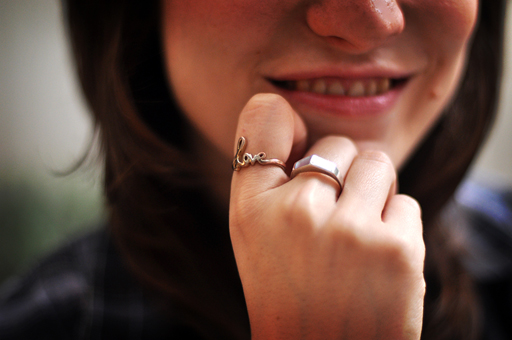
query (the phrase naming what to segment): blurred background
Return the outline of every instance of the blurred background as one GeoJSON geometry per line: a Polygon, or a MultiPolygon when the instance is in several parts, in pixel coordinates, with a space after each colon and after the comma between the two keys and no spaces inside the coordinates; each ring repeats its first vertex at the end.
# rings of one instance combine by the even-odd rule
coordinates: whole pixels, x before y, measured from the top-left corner
{"type": "MultiPolygon", "coordinates": [[[[100,226],[105,217],[102,206],[101,177],[101,165],[85,167],[66,176],[56,175],[71,168],[86,152],[93,134],[92,125],[77,85],[61,17],[60,0],[0,0],[0,285],[8,276],[23,272],[42,256],[46,254],[63,242],[100,226]]],[[[506,63],[500,112],[493,131],[472,170],[472,176],[483,178],[488,182],[512,184],[512,62],[506,63]]],[[[506,59],[512,61],[512,20],[508,20],[508,39],[506,59]]]]}
{"type": "Polygon", "coordinates": [[[79,92],[61,19],[60,0],[0,0],[0,282],[10,275],[23,272],[39,258],[63,242],[100,225],[103,218],[100,166],[81,169],[67,176],[56,175],[71,168],[87,151],[93,131],[87,110],[79,92]]]}

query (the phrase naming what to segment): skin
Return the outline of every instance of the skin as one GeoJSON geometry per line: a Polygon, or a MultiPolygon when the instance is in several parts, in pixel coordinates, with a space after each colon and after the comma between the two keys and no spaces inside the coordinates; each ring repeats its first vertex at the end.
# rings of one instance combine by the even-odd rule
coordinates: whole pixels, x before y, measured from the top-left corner
{"type": "Polygon", "coordinates": [[[423,274],[424,249],[420,208],[413,198],[396,193],[396,173],[441,114],[456,89],[463,71],[468,46],[477,18],[478,0],[199,0],[192,3],[168,0],[163,3],[163,44],[169,82],[175,97],[194,130],[191,140],[208,173],[212,176],[211,194],[225,204],[229,201],[231,238],[244,291],[254,339],[419,339],[423,312],[424,281],[423,274]],[[391,105],[370,114],[358,108],[361,101],[347,101],[349,109],[338,110],[311,104],[278,87],[271,80],[311,80],[320,76],[351,82],[374,77],[406,78],[391,105]],[[335,162],[345,178],[343,191],[328,177],[314,173],[300,174],[292,180],[278,167],[256,165],[232,174],[228,167],[234,154],[234,145],[240,135],[248,139],[247,152],[254,154],[264,151],[271,157],[290,163],[307,155],[315,154],[335,162]]]}

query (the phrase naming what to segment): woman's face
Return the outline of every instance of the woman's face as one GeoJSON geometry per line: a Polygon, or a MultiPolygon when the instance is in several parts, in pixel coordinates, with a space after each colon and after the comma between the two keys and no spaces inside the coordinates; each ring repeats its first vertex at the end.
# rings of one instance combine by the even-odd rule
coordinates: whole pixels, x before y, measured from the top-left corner
{"type": "Polygon", "coordinates": [[[193,126],[228,158],[232,157],[238,116],[248,100],[256,93],[276,93],[282,95],[305,121],[311,143],[325,135],[342,135],[353,139],[360,148],[372,148],[386,152],[397,167],[401,165],[440,115],[452,96],[463,71],[468,43],[477,20],[478,0],[207,0],[185,1],[165,0],[163,17],[164,45],[168,76],[175,98],[193,126]]]}

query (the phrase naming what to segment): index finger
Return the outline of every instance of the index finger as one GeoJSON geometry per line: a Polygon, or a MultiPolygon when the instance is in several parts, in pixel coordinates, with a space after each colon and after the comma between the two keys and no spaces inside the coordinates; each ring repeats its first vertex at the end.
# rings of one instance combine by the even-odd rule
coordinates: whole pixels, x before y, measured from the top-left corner
{"type": "MultiPolygon", "coordinates": [[[[274,94],[257,94],[251,98],[242,111],[240,115],[236,134],[235,153],[239,138],[243,136],[246,141],[246,153],[254,156],[264,151],[267,159],[278,159],[286,163],[294,146],[305,145],[306,137],[306,129],[301,119],[284,98],[274,94]]],[[[237,198],[241,195],[253,196],[281,185],[288,181],[288,176],[279,166],[271,165],[261,165],[256,162],[233,173],[231,194],[232,198],[237,198]]]]}

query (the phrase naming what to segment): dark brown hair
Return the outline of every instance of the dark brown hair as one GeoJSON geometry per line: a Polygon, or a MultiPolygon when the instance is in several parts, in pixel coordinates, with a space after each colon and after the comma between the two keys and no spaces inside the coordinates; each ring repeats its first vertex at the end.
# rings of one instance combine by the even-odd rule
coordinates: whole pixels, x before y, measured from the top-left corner
{"type": "MultiPolygon", "coordinates": [[[[137,2],[114,0],[66,0],[64,9],[80,81],[100,134],[101,146],[105,161],[105,189],[110,215],[110,228],[120,250],[129,267],[146,287],[174,311],[173,316],[208,338],[249,338],[250,334],[246,308],[228,234],[227,211],[215,212],[200,189],[204,182],[187,153],[187,125],[175,103],[165,78],[160,42],[160,6],[158,1],[137,2]],[[201,214],[192,212],[194,206],[201,207],[201,214]]],[[[477,322],[478,310],[470,278],[461,265],[459,250],[450,242],[450,235],[439,216],[466,172],[489,128],[495,111],[501,71],[505,0],[480,1],[479,22],[474,35],[465,75],[455,99],[400,174],[401,191],[415,197],[422,206],[425,226],[427,294],[425,302],[423,339],[469,339],[475,335],[477,322]]]]}

